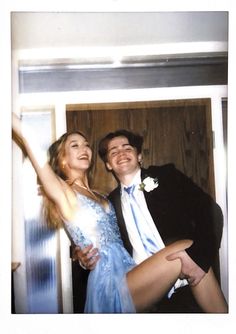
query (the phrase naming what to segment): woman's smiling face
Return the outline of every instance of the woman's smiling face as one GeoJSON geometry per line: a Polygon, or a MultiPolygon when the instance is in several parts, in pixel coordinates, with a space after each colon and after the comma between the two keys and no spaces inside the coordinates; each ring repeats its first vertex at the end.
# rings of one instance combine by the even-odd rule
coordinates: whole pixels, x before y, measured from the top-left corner
{"type": "Polygon", "coordinates": [[[72,169],[81,170],[86,170],[90,167],[91,163],[92,155],[92,151],[88,142],[82,135],[78,134],[75,133],[68,136],[66,140],[64,150],[65,148],[65,154],[63,159],[66,164],[68,168],[72,169]]]}

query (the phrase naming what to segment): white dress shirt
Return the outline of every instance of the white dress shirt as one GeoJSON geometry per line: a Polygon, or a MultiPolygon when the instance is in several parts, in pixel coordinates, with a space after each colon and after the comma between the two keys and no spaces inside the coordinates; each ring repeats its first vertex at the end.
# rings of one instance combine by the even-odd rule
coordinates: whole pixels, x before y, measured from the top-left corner
{"type": "MultiPolygon", "coordinates": [[[[124,190],[125,186],[121,184],[122,194],[121,198],[122,210],[124,217],[129,238],[133,248],[133,257],[136,263],[138,264],[147,258],[147,254],[145,250],[144,246],[141,240],[135,223],[133,217],[129,202],[129,197],[128,193],[124,190]]],[[[143,229],[145,229],[146,234],[156,241],[155,242],[158,246],[158,250],[164,248],[165,246],[161,237],[154,223],[147,206],[143,191],[139,191],[139,186],[141,182],[141,170],[139,170],[135,176],[132,182],[135,186],[133,194],[137,203],[141,210],[140,209],[141,218],[144,222],[143,229]]]]}
{"type": "MultiPolygon", "coordinates": [[[[127,186],[121,184],[121,203],[123,216],[125,221],[126,227],[128,233],[129,239],[133,248],[133,257],[134,261],[138,264],[148,258],[148,256],[146,252],[135,223],[133,217],[129,202],[129,194],[123,189],[135,184],[134,197],[142,211],[143,219],[146,223],[144,224],[145,228],[145,232],[153,238],[155,238],[155,240],[158,245],[159,250],[165,247],[164,243],[158,231],[150,213],[147,206],[143,191],[139,190],[139,186],[141,183],[141,170],[139,170],[134,177],[131,184],[127,186]]],[[[168,295],[170,297],[174,291],[176,289],[187,284],[188,284],[187,280],[178,279],[173,287],[170,291],[168,295]]]]}

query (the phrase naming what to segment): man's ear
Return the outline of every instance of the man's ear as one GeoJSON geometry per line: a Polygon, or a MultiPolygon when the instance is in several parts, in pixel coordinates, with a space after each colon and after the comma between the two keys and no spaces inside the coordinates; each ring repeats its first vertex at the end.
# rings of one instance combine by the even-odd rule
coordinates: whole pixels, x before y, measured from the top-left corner
{"type": "Polygon", "coordinates": [[[138,154],[138,162],[141,163],[142,163],[142,154],[140,154],[142,153],[138,154]]]}
{"type": "Polygon", "coordinates": [[[105,164],[107,169],[110,171],[112,170],[112,169],[111,165],[107,162],[105,164]]]}

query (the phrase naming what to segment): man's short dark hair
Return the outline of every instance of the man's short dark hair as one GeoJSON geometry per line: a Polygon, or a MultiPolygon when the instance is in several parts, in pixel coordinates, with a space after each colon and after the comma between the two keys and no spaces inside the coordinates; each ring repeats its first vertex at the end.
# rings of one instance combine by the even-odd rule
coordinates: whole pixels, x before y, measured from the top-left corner
{"type": "Polygon", "coordinates": [[[116,131],[108,133],[107,135],[100,140],[98,148],[98,152],[101,159],[105,162],[107,161],[108,146],[110,141],[115,138],[118,137],[124,137],[128,139],[129,144],[137,149],[137,153],[140,154],[142,150],[143,138],[141,135],[132,132],[124,129],[120,129],[116,131]]]}

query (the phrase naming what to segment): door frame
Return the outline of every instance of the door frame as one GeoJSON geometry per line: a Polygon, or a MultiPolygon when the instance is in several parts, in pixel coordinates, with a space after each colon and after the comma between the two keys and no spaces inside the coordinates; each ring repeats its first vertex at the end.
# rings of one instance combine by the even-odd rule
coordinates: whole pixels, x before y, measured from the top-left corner
{"type": "MultiPolygon", "coordinates": [[[[55,133],[57,138],[66,131],[66,105],[71,104],[111,103],[118,102],[151,101],[176,100],[183,99],[211,98],[211,106],[212,128],[215,134],[215,144],[213,152],[214,166],[216,200],[222,209],[225,223],[224,226],[220,254],[221,282],[224,295],[228,300],[228,233],[226,191],[226,161],[223,131],[222,108],[222,99],[227,97],[227,85],[222,86],[203,86],[177,87],[145,89],[111,90],[67,92],[63,93],[21,94],[13,108],[16,112],[22,107],[42,105],[49,106],[53,106],[55,113],[55,133]]],[[[62,289],[62,301],[63,313],[72,313],[72,303],[71,266],[68,251],[70,243],[62,232],[60,237],[61,259],[61,269],[62,277],[61,281],[62,289]]],[[[12,260],[18,262],[18,254],[13,249],[12,256],[12,260]]],[[[23,297],[19,290],[19,296],[23,297]]],[[[17,225],[17,218],[15,223],[17,225]]]]}

